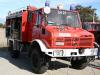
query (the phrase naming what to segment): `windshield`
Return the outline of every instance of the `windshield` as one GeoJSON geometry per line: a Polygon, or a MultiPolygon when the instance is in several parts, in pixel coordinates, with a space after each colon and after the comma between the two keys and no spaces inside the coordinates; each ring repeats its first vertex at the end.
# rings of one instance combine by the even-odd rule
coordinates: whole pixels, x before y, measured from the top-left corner
{"type": "Polygon", "coordinates": [[[81,26],[79,21],[77,13],[73,12],[70,12],[65,10],[51,9],[51,13],[47,15],[47,19],[48,25],[61,25],[75,27],[80,27],[81,26]]]}

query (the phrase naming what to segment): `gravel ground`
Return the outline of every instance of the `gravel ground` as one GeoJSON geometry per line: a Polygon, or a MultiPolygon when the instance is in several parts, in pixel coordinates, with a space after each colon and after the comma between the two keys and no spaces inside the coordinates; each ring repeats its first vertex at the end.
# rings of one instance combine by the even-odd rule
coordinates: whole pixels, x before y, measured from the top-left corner
{"type": "MultiPolygon", "coordinates": [[[[1,33],[0,42],[0,75],[36,75],[38,74],[34,74],[32,71],[31,66],[29,60],[25,54],[21,54],[20,58],[18,59],[12,59],[10,56],[8,50],[7,52],[7,47],[5,35],[4,36],[5,31],[4,29],[0,29],[0,35],[1,33]]],[[[86,68],[82,70],[76,70],[72,68],[71,67],[69,62],[65,60],[58,59],[55,61],[50,63],[50,67],[47,71],[46,73],[40,75],[100,75],[100,60],[95,60],[95,61],[90,63],[87,68],[86,68]]]]}

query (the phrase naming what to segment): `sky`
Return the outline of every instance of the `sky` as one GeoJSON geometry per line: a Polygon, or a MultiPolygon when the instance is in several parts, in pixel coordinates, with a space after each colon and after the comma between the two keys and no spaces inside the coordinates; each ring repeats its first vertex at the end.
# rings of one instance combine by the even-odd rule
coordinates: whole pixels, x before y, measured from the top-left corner
{"type": "MultiPolygon", "coordinates": [[[[46,0],[0,0],[0,23],[4,23],[7,15],[9,11],[21,10],[19,9],[24,8],[28,5],[36,6],[37,8],[44,7],[45,3],[46,0]]],[[[49,0],[50,4],[50,7],[57,7],[57,5],[62,4],[64,5],[64,9],[65,9],[69,10],[70,6],[70,5],[74,4],[77,5],[88,6],[92,6],[92,8],[96,8],[97,9],[96,12],[100,19],[100,0],[49,0]]]]}

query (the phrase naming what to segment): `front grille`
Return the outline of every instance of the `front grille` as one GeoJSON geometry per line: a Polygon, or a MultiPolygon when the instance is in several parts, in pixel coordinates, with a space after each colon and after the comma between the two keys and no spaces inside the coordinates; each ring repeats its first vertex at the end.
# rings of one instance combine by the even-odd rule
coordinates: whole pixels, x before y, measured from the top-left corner
{"type": "Polygon", "coordinates": [[[72,38],[68,37],[70,38],[67,37],[65,38],[56,38],[56,40],[54,41],[59,42],[64,42],[64,45],[62,46],[69,47],[75,47],[73,46],[78,47],[85,47],[83,48],[87,47],[85,48],[89,47],[89,49],[92,45],[93,46],[92,38],[81,38],[83,37],[79,38],[75,39],[77,38],[72,38]]]}
{"type": "Polygon", "coordinates": [[[64,46],[72,46],[72,44],[71,40],[72,42],[71,38],[67,38],[69,37],[65,38],[58,38],[57,37],[56,42],[64,42],[64,46]]]}
{"type": "Polygon", "coordinates": [[[71,40],[72,42],[71,38],[65,38],[65,45],[68,46],[72,46],[71,40]]]}
{"type": "Polygon", "coordinates": [[[86,47],[84,46],[92,46],[92,38],[80,38],[80,42],[79,44],[80,48],[82,46],[86,47]]]}

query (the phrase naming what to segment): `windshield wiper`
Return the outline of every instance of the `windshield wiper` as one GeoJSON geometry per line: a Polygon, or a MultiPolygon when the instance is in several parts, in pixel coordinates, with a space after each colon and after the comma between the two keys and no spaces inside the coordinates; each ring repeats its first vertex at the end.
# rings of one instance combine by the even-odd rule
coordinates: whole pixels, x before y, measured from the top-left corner
{"type": "Polygon", "coordinates": [[[61,25],[70,26],[67,24],[59,24],[61,25]]]}

